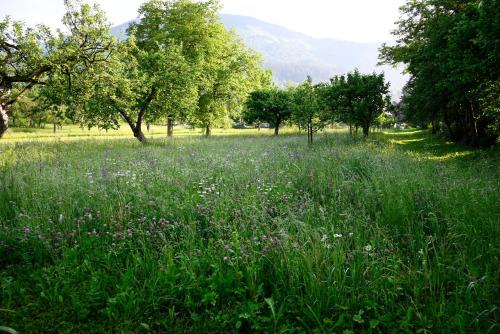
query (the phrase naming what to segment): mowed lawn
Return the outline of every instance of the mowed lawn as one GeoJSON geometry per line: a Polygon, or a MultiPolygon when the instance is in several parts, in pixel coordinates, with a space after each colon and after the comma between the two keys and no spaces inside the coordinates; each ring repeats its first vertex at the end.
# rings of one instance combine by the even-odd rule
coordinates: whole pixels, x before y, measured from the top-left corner
{"type": "Polygon", "coordinates": [[[153,138],[146,146],[139,143],[124,130],[111,133],[116,138],[96,137],[92,130],[84,141],[74,129],[55,141],[45,129],[46,140],[32,141],[34,135],[11,130],[0,142],[0,324],[24,333],[89,333],[165,332],[170,333],[431,333],[498,332],[500,291],[500,169],[498,149],[472,150],[433,138],[425,131],[374,133],[370,139],[354,138],[343,132],[318,135],[310,148],[305,135],[291,134],[273,137],[270,130],[233,130],[211,138],[202,138],[199,131],[179,130],[180,138],[164,139],[165,129],[152,128],[153,138]]]}

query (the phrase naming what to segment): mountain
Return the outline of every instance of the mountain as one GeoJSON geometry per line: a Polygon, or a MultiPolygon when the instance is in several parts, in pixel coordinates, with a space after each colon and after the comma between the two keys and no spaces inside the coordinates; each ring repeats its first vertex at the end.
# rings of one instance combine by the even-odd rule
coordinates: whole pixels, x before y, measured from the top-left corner
{"type": "MultiPolygon", "coordinates": [[[[279,84],[284,84],[288,82],[297,83],[304,81],[307,75],[311,75],[316,82],[325,81],[338,74],[344,74],[357,68],[362,72],[385,72],[387,80],[391,82],[391,92],[394,97],[398,97],[408,78],[399,71],[388,66],[377,66],[379,43],[360,43],[330,39],[318,39],[286,28],[278,25],[268,23],[251,17],[225,14],[221,17],[223,24],[229,29],[233,29],[245,42],[248,46],[260,53],[263,57],[265,67],[273,71],[274,80],[279,84]]],[[[124,32],[130,23],[135,21],[129,21],[112,29],[113,33],[118,36],[124,32]]]]}

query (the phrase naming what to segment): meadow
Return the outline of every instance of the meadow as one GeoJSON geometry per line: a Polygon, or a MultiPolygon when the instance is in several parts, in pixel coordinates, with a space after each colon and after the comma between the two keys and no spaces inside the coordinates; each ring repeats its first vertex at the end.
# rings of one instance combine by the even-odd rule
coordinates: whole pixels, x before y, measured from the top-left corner
{"type": "Polygon", "coordinates": [[[498,149],[473,150],[430,136],[427,132],[414,130],[375,133],[367,140],[340,131],[319,135],[310,147],[304,134],[291,133],[273,138],[268,130],[229,130],[210,138],[202,138],[199,131],[176,129],[177,138],[165,139],[161,129],[152,129],[154,139],[144,146],[124,132],[101,133],[66,130],[54,138],[49,131],[10,131],[0,143],[0,324],[22,333],[128,332],[209,333],[492,333],[499,332],[500,174],[498,149]],[[34,141],[41,133],[46,139],[34,141]]]}

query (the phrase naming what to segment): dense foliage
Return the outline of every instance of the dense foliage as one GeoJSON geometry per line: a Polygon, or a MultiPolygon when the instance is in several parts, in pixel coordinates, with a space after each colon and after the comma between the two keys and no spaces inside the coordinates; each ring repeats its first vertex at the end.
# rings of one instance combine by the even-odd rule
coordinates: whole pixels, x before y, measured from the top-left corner
{"type": "Polygon", "coordinates": [[[436,132],[441,123],[451,139],[464,142],[474,146],[495,143],[500,133],[500,2],[496,0],[465,0],[461,1],[439,0],[411,0],[401,8],[402,17],[394,34],[398,38],[396,46],[384,46],[381,51],[381,59],[385,62],[394,64],[404,63],[412,77],[405,90],[404,102],[406,117],[415,124],[425,126],[431,122],[436,132]]]}
{"type": "Polygon", "coordinates": [[[275,135],[279,135],[279,130],[282,123],[290,119],[292,114],[293,102],[293,92],[289,89],[289,90],[273,88],[271,89],[253,91],[249,96],[246,102],[244,116],[245,122],[259,126],[262,123],[268,123],[273,126],[275,135]]]}
{"type": "Polygon", "coordinates": [[[377,118],[381,116],[384,111],[390,107],[388,93],[389,84],[385,82],[384,74],[362,74],[357,70],[346,75],[348,76],[337,76],[331,79],[330,89],[326,92],[330,109],[333,113],[331,118],[349,125],[350,130],[352,133],[352,127],[361,128],[365,137],[369,135],[370,129],[377,118]]]}
{"type": "Polygon", "coordinates": [[[109,26],[106,22],[103,14],[98,6],[81,5],[71,0],[65,0],[67,12],[62,20],[68,31],[65,35],[59,31],[55,35],[46,27],[41,25],[34,28],[25,28],[21,22],[13,21],[8,17],[0,21],[0,139],[8,128],[8,116],[10,107],[33,88],[42,85],[50,85],[54,80],[59,81],[64,80],[70,86],[74,75],[91,70],[95,65],[106,61],[110,53],[112,39],[109,34],[109,26]]]}
{"type": "Polygon", "coordinates": [[[240,113],[247,94],[269,81],[269,74],[260,68],[261,59],[255,52],[247,48],[235,34],[225,29],[218,16],[220,6],[217,1],[198,2],[187,0],[172,1],[152,0],[143,4],[139,10],[141,21],[131,26],[127,39],[119,42],[112,36],[104,14],[97,7],[66,1],[68,11],[64,20],[70,32],[53,37],[48,28],[24,29],[20,23],[11,23],[9,18],[5,19],[0,26],[2,36],[0,54],[4,60],[0,69],[2,117],[0,136],[8,128],[8,108],[34,86],[44,84],[43,88],[34,91],[24,102],[34,101],[38,110],[44,109],[55,115],[52,119],[54,123],[65,117],[86,126],[105,129],[116,128],[123,122],[129,125],[135,137],[141,141],[146,139],[142,129],[143,124],[168,120],[170,135],[174,120],[189,121],[192,125],[204,127],[208,136],[213,125],[219,125],[240,113]]]}

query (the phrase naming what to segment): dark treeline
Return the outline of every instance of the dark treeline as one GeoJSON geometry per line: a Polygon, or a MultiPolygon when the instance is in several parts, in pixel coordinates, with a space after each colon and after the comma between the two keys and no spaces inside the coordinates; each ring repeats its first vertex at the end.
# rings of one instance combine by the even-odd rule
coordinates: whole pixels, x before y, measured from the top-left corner
{"type": "Polygon", "coordinates": [[[412,77],[405,89],[402,101],[407,119],[412,122],[423,126],[432,125],[433,132],[444,131],[452,140],[466,143],[473,146],[489,145],[496,142],[500,132],[500,7],[499,0],[464,0],[460,1],[440,0],[419,0],[409,2],[401,8],[402,16],[394,33],[398,42],[393,46],[384,46],[381,50],[381,60],[386,63],[404,63],[412,77]]]}

